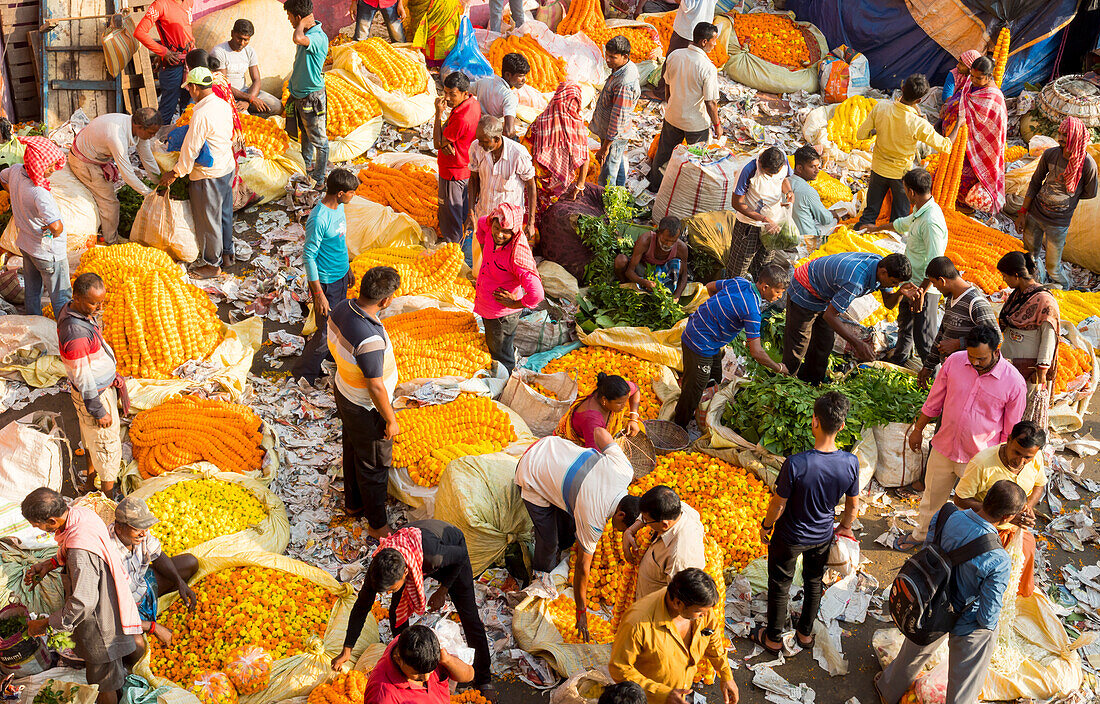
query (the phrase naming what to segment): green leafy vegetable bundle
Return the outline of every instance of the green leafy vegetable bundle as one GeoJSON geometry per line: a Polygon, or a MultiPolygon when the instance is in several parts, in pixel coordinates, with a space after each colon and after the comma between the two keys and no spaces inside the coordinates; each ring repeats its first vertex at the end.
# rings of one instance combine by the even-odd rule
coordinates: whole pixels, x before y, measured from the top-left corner
{"type": "Polygon", "coordinates": [[[15,614],[0,621],[0,639],[5,639],[20,632],[26,627],[27,623],[25,616],[19,614],[15,614]]]}
{"type": "Polygon", "coordinates": [[[71,704],[75,699],[76,689],[63,690],[59,687],[55,687],[55,681],[48,681],[44,687],[42,687],[32,700],[32,704],[71,704]]]}

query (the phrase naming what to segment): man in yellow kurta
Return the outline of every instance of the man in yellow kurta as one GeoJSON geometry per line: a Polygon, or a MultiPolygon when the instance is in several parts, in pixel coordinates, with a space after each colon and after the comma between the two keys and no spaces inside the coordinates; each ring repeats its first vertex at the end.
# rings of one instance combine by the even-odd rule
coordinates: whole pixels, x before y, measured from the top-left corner
{"type": "Polygon", "coordinates": [[[667,586],[637,601],[625,614],[616,635],[608,668],[615,682],[632,681],[638,683],[646,693],[648,704],[685,704],[700,662],[708,659],[717,674],[725,704],[737,704],[739,695],[723,642],[723,619],[718,609],[718,591],[713,579],[700,568],[688,568],[677,573],[667,586]]]}

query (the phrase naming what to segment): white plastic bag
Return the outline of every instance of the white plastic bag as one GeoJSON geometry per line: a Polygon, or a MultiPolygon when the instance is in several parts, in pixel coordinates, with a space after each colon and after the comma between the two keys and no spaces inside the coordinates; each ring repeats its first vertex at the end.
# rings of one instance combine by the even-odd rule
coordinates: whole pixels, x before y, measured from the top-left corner
{"type": "Polygon", "coordinates": [[[842,535],[835,535],[827,559],[827,573],[830,583],[851,575],[857,571],[860,563],[860,545],[858,540],[842,535]]]}

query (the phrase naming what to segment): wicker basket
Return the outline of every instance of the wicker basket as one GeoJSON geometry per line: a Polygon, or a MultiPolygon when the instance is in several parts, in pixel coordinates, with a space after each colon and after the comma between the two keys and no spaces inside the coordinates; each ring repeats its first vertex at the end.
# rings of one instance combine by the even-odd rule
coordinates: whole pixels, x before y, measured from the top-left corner
{"type": "Polygon", "coordinates": [[[623,435],[617,437],[616,441],[631,463],[634,470],[634,479],[640,479],[652,471],[656,465],[656,454],[653,442],[647,437],[646,433],[639,433],[632,437],[623,435]]]}
{"type": "Polygon", "coordinates": [[[684,450],[690,445],[688,432],[672,421],[654,420],[647,420],[643,422],[645,430],[657,453],[662,455],[684,450]]]}
{"type": "Polygon", "coordinates": [[[1056,124],[1060,124],[1065,117],[1072,116],[1081,119],[1085,126],[1091,128],[1100,127],[1100,86],[1078,74],[1059,77],[1043,88],[1038,99],[1039,108],[1046,117],[1056,124]]]}

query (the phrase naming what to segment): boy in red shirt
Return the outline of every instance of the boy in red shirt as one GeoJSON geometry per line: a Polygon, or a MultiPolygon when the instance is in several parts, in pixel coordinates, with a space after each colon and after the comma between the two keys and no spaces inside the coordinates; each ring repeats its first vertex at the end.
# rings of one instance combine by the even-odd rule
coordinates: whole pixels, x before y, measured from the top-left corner
{"type": "Polygon", "coordinates": [[[389,646],[371,673],[366,684],[364,700],[373,704],[450,704],[449,680],[465,684],[473,679],[473,668],[441,648],[437,637],[431,629],[421,625],[415,625],[402,630],[400,634],[389,646]]]}
{"type": "Polygon", "coordinates": [[[441,204],[439,212],[439,237],[442,241],[461,243],[468,265],[472,265],[472,238],[463,236],[463,225],[467,219],[469,211],[468,193],[470,148],[476,137],[477,125],[481,115],[481,108],[476,98],[469,93],[470,83],[468,77],[460,71],[453,71],[443,80],[444,94],[435,100],[435,117],[433,135],[434,146],[438,153],[439,198],[441,204]],[[450,106],[451,112],[445,123],[442,118],[444,106],[450,106]]]}

